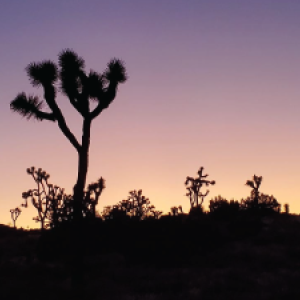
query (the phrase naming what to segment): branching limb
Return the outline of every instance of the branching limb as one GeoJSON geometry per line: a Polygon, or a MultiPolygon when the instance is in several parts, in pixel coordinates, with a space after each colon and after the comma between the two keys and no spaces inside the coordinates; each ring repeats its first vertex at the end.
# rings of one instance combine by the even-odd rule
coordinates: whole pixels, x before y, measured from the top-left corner
{"type": "Polygon", "coordinates": [[[43,101],[39,101],[38,97],[28,96],[28,97],[24,94],[26,93],[21,93],[10,103],[10,107],[12,111],[17,112],[28,119],[33,118],[40,121],[44,120],[55,121],[54,113],[50,113],[44,112],[41,109],[43,105],[43,101]]]}

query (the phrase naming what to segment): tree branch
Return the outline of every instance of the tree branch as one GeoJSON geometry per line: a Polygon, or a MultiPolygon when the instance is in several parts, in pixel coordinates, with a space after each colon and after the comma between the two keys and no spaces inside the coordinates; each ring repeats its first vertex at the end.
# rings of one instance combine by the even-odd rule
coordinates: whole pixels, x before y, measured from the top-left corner
{"type": "Polygon", "coordinates": [[[114,99],[116,95],[117,87],[118,83],[116,82],[110,82],[109,86],[108,87],[105,92],[100,95],[104,98],[101,99],[99,95],[97,98],[98,102],[98,104],[96,107],[90,114],[91,119],[93,119],[97,117],[103,110],[107,108],[114,99]]]}
{"type": "Polygon", "coordinates": [[[57,119],[59,128],[60,128],[63,133],[68,139],[70,142],[75,148],[78,152],[80,151],[81,147],[81,146],[74,135],[70,130],[68,127],[62,114],[60,114],[60,115],[57,119]]]}
{"type": "Polygon", "coordinates": [[[74,135],[70,130],[67,125],[64,117],[56,102],[55,97],[55,89],[53,85],[43,85],[44,91],[44,97],[48,105],[52,111],[58,123],[58,125],[61,130],[78,152],[80,151],[81,147],[81,146],[74,135]]]}
{"type": "Polygon", "coordinates": [[[43,112],[43,111],[39,109],[43,107],[43,102],[38,100],[38,97],[29,96],[27,97],[24,93],[20,93],[12,102],[11,100],[10,106],[11,110],[17,112],[28,119],[32,118],[32,117],[40,121],[45,120],[55,121],[55,117],[53,113],[51,113],[43,112]]]}

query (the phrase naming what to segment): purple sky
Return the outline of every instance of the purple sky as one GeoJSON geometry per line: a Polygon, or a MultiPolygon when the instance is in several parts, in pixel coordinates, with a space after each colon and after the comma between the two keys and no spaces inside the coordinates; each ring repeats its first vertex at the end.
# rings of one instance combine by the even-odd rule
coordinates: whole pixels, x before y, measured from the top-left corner
{"type": "MultiPolygon", "coordinates": [[[[194,176],[200,166],[204,166],[211,178],[217,181],[206,201],[219,194],[226,197],[239,199],[248,196],[251,190],[243,184],[255,174],[263,176],[262,192],[275,195],[280,203],[290,202],[292,212],[300,212],[300,202],[298,189],[300,177],[300,121],[300,0],[268,0],[144,1],[56,1],[12,0],[0,5],[0,64],[1,68],[0,113],[1,154],[0,159],[0,224],[10,222],[9,209],[20,205],[22,192],[35,186],[25,171],[28,166],[41,167],[51,174],[51,181],[71,191],[76,178],[77,160],[75,151],[54,123],[27,121],[9,111],[9,103],[20,91],[42,96],[42,90],[31,87],[24,69],[30,62],[50,59],[56,62],[58,53],[65,48],[72,48],[85,59],[88,70],[104,71],[108,61],[114,57],[124,59],[130,80],[119,87],[119,93],[113,104],[93,123],[88,183],[102,176],[107,180],[107,187],[100,201],[99,210],[105,205],[114,204],[127,197],[129,190],[140,188],[156,207],[167,212],[171,206],[182,204],[186,212],[189,208],[189,202],[185,195],[184,179],[187,175],[194,176]]],[[[64,97],[60,95],[59,102],[74,133],[79,137],[81,120],[64,97]]],[[[18,218],[20,226],[33,225],[34,210],[29,209],[18,218]]]]}

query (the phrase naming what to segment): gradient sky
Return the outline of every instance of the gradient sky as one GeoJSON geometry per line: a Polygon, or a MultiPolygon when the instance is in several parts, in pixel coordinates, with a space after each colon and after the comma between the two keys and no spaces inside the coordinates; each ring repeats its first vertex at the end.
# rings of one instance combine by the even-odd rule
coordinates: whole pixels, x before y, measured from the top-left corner
{"type": "MultiPolygon", "coordinates": [[[[21,193],[35,186],[33,180],[26,173],[26,168],[32,166],[44,168],[51,176],[50,181],[71,191],[76,179],[77,169],[77,154],[55,123],[28,121],[10,111],[9,104],[19,92],[42,95],[42,90],[31,87],[24,69],[31,62],[49,59],[57,62],[57,55],[62,49],[71,48],[84,58],[88,70],[104,71],[109,60],[115,56],[125,62],[129,77],[128,81],[120,86],[118,94],[112,105],[93,122],[92,129],[88,183],[104,176],[107,186],[101,197],[98,210],[126,198],[131,189],[141,189],[154,205],[165,212],[172,206],[181,204],[187,213],[190,201],[185,197],[184,181],[187,175],[194,176],[201,165],[216,182],[205,202],[220,194],[225,197],[239,199],[250,195],[250,189],[244,183],[255,174],[263,176],[261,191],[275,196],[281,204],[290,203],[291,212],[300,213],[299,183],[300,179],[300,122],[300,1],[290,0],[158,0],[95,1],[57,0],[48,1],[32,0],[7,0],[0,3],[0,80],[1,84],[0,95],[0,167],[0,223],[10,223],[9,210],[22,203],[21,193]]],[[[59,102],[66,116],[68,124],[78,138],[81,134],[81,118],[63,96],[59,96],[59,102]]],[[[35,209],[27,208],[16,223],[21,226],[34,226],[35,209]]]]}

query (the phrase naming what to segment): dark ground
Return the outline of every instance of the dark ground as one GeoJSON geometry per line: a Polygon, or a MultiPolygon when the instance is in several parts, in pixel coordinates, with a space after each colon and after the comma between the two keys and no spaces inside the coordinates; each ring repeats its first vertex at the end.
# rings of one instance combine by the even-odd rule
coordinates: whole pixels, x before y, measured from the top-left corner
{"type": "MultiPolygon", "coordinates": [[[[86,235],[86,252],[85,265],[86,299],[167,300],[188,299],[228,299],[235,300],[300,299],[300,216],[277,214],[261,218],[242,217],[234,221],[209,219],[189,221],[177,218],[148,222],[115,223],[99,222],[86,235]]],[[[41,240],[39,231],[31,231],[15,230],[0,224],[0,300],[13,299],[70,299],[70,275],[68,271],[68,262],[67,237],[64,230],[54,234],[48,232],[41,240]]]]}

